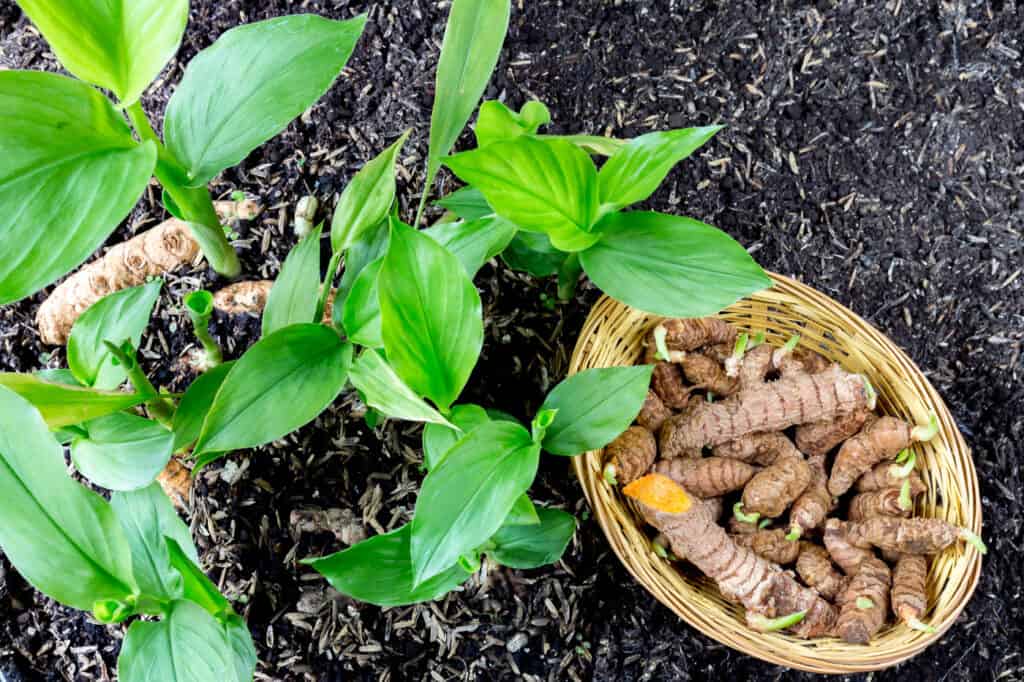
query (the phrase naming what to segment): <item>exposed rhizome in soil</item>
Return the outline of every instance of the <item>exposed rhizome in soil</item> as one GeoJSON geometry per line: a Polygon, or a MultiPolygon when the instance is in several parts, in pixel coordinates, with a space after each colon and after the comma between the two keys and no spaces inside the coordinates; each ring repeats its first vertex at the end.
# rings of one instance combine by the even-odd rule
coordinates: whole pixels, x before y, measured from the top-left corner
{"type": "MultiPolygon", "coordinates": [[[[904,347],[944,395],[974,450],[982,491],[988,554],[978,590],[957,624],[926,653],[876,679],[1023,679],[1022,495],[1024,268],[1024,142],[1024,8],[1016,2],[711,2],[596,0],[589,2],[516,2],[506,48],[488,95],[517,106],[536,96],[551,107],[556,131],[632,136],[655,129],[724,121],[730,126],[694,158],[682,164],[648,205],[717,224],[743,242],[766,268],[796,276],[864,315],[904,347]]],[[[383,611],[336,595],[296,559],[337,550],[362,535],[385,531],[409,519],[420,479],[419,428],[390,422],[373,431],[361,423],[355,398],[346,394],[314,424],[269,447],[235,454],[209,469],[197,482],[192,525],[206,567],[246,616],[260,654],[259,680],[426,679],[668,680],[802,677],[739,654],[697,633],[637,586],[610,552],[563,458],[546,457],[532,496],[578,513],[582,525],[561,564],[527,573],[496,568],[439,603],[383,611]],[[338,509],[336,532],[303,532],[296,511],[338,509]]],[[[268,206],[261,219],[239,228],[238,245],[249,277],[273,277],[295,238],[289,225],[297,198],[313,192],[328,208],[355,170],[409,127],[416,128],[401,161],[400,189],[407,218],[421,183],[436,56],[448,7],[430,0],[265,2],[195,0],[184,46],[145,101],[149,112],[159,111],[189,59],[223,31],[240,23],[303,10],[343,19],[369,10],[371,22],[342,78],[324,100],[282,135],[215,182],[218,195],[241,189],[268,206]]],[[[575,337],[597,293],[589,286],[569,305],[551,305],[555,283],[533,280],[494,262],[478,275],[487,321],[484,355],[464,398],[527,417],[565,372],[575,337]]],[[[110,679],[123,629],[101,626],[34,593],[0,557],[0,680],[110,679]]],[[[145,342],[146,365],[157,383],[180,386],[191,377],[180,362],[191,340],[179,300],[188,289],[223,285],[208,271],[171,275],[145,342]]],[[[26,371],[63,363],[62,351],[40,346],[32,321],[39,297],[0,309],[0,369],[26,371]]],[[[0,1],[0,66],[55,69],[53,56],[9,0],[0,1]]],[[[257,338],[257,321],[220,318],[215,329],[235,357],[257,338]]],[[[164,217],[154,189],[109,243],[114,243],[164,217]]]]}

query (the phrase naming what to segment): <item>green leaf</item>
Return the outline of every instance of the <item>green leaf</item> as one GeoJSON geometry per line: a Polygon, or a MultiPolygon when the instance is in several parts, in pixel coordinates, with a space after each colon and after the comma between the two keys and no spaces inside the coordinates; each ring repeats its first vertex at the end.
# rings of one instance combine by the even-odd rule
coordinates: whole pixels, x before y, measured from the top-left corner
{"type": "Polygon", "coordinates": [[[157,482],[133,492],[115,492],[111,497],[110,503],[130,546],[133,572],[142,594],[165,601],[183,598],[184,584],[182,575],[172,566],[165,536],[173,537],[181,546],[188,548],[194,555],[195,551],[189,530],[178,516],[173,506],[157,482]]]}
{"type": "Polygon", "coordinates": [[[212,368],[195,379],[182,397],[174,414],[172,427],[174,434],[173,452],[177,452],[195,442],[199,437],[203,423],[216,394],[235,362],[229,361],[212,368]]]}
{"type": "Polygon", "coordinates": [[[251,347],[233,366],[220,387],[208,412],[195,448],[198,469],[228,451],[259,446],[286,435],[316,418],[337,396],[345,385],[352,357],[352,345],[342,341],[334,331],[324,325],[307,323],[286,327],[262,339],[251,347]]]}
{"type": "Polygon", "coordinates": [[[630,141],[611,137],[577,134],[579,135],[544,135],[538,136],[544,139],[556,139],[568,142],[578,147],[591,154],[608,157],[612,156],[630,141]]]}
{"type": "Polygon", "coordinates": [[[608,212],[645,200],[657,189],[674,166],[702,146],[725,126],[710,126],[649,133],[635,138],[609,158],[598,175],[601,202],[608,212]]]}
{"type": "Polygon", "coordinates": [[[18,0],[18,4],[37,26],[67,70],[79,78],[112,91],[124,107],[134,103],[176,52],[187,22],[189,10],[189,0],[18,0]]]}
{"type": "Polygon", "coordinates": [[[408,130],[397,141],[368,163],[352,178],[339,199],[331,225],[331,240],[333,252],[339,253],[348,249],[360,239],[364,232],[379,224],[388,217],[388,211],[396,197],[395,162],[409,134],[408,130]]]}
{"type": "Polygon", "coordinates": [[[384,256],[381,256],[365,267],[356,279],[343,305],[342,314],[343,328],[353,342],[366,347],[379,348],[384,346],[381,328],[382,321],[379,299],[379,274],[384,262],[384,256]]]}
{"type": "Polygon", "coordinates": [[[540,524],[525,526],[506,523],[490,540],[496,547],[485,552],[498,563],[515,569],[530,569],[554,563],[561,557],[576,529],[576,520],[571,514],[555,509],[539,508],[537,512],[540,524]]]}
{"type": "Polygon", "coordinates": [[[72,327],[67,344],[67,359],[69,367],[78,381],[83,385],[101,389],[114,389],[121,385],[127,377],[126,368],[113,364],[113,357],[102,341],[107,340],[119,345],[129,339],[133,347],[138,348],[163,284],[162,280],[157,279],[144,285],[124,289],[105,296],[85,310],[78,318],[72,327]]]}
{"type": "Polygon", "coordinates": [[[164,468],[171,457],[174,436],[172,432],[157,422],[127,413],[115,413],[83,424],[89,436],[73,439],[71,446],[71,455],[76,468],[93,483],[109,490],[125,491],[139,489],[153,482],[164,468]]]}
{"type": "Polygon", "coordinates": [[[318,226],[292,249],[282,266],[280,274],[274,283],[268,296],[262,319],[262,335],[267,336],[278,330],[293,324],[319,322],[315,317],[320,289],[320,238],[322,226],[318,226]]]}
{"type": "Polygon", "coordinates": [[[469,277],[473,278],[482,266],[490,259],[503,251],[516,234],[516,227],[506,220],[493,215],[472,221],[445,223],[437,225],[422,231],[459,259],[469,277]]]}
{"type": "MultiPolygon", "coordinates": [[[[337,289],[335,301],[332,311],[332,321],[337,328],[345,329],[343,316],[344,306],[358,277],[370,263],[383,256],[387,249],[390,234],[389,221],[386,220],[365,231],[345,253],[344,262],[344,270],[337,289]]],[[[379,311],[377,302],[376,291],[371,299],[379,311]]]]}
{"type": "Polygon", "coordinates": [[[526,103],[523,107],[521,113],[516,113],[500,101],[486,101],[481,105],[475,130],[478,147],[493,143],[513,139],[525,134],[534,135],[540,126],[551,122],[550,112],[544,104],[536,100],[526,103]]]}
{"type": "Polygon", "coordinates": [[[508,422],[491,422],[474,429],[451,449],[438,466],[426,476],[418,499],[412,526],[411,546],[414,569],[414,582],[418,584],[442,572],[483,543],[498,530],[520,496],[529,488],[537,471],[540,448],[521,425],[508,422]]]}
{"type": "Polygon", "coordinates": [[[258,662],[257,653],[248,627],[243,619],[237,616],[231,616],[224,625],[225,633],[231,649],[236,682],[252,682],[258,662]]]}
{"type": "Polygon", "coordinates": [[[360,392],[366,404],[391,418],[448,425],[449,423],[444,417],[409,388],[395,372],[379,352],[372,349],[365,349],[353,364],[350,373],[350,381],[360,392]]]}
{"type": "Polygon", "coordinates": [[[459,395],[477,361],[483,342],[482,306],[479,295],[458,259],[430,238],[393,219],[390,246],[378,276],[379,297],[382,319],[382,336],[388,360],[401,378],[419,395],[428,397],[444,412],[459,395]]]}
{"type": "Polygon", "coordinates": [[[444,156],[450,151],[469,120],[487,86],[498,60],[507,31],[510,13],[510,0],[454,0],[449,14],[437,69],[435,93],[431,121],[427,177],[424,196],[428,193],[444,156]]]}
{"type": "Polygon", "coordinates": [[[173,601],[164,620],[153,622],[135,621],[127,632],[118,661],[118,677],[121,682],[217,682],[233,678],[235,674],[232,649],[222,625],[199,606],[189,601],[173,601]]]}
{"type": "Polygon", "coordinates": [[[234,613],[230,603],[221,593],[213,582],[200,569],[191,540],[184,546],[174,537],[165,535],[164,539],[166,543],[171,564],[182,575],[184,594],[185,598],[197,604],[219,620],[229,620],[234,613]]]}
{"type": "Polygon", "coordinates": [[[639,413],[647,394],[653,366],[636,366],[589,369],[567,378],[552,390],[545,400],[540,411],[547,409],[557,410],[553,423],[548,427],[543,442],[544,449],[554,454],[571,456],[603,447],[624,432],[639,413]]]}
{"type": "Polygon", "coordinates": [[[477,188],[466,186],[435,202],[438,205],[453,213],[462,220],[470,221],[492,215],[494,211],[488,203],[481,192],[477,188]]]}
{"type": "Polygon", "coordinates": [[[591,159],[584,151],[565,141],[522,136],[510,141],[496,143],[446,158],[444,162],[459,178],[479,189],[497,214],[509,220],[522,230],[546,233],[556,247],[565,251],[580,250],[594,243],[598,237],[589,233],[598,215],[598,195],[597,172],[591,159]]]}
{"type": "Polygon", "coordinates": [[[0,259],[0,306],[32,294],[78,266],[99,247],[128,214],[147,185],[156,163],[156,148],[153,143],[137,144],[123,117],[101,93],[83,83],[51,73],[0,70],[0,150],[0,242],[6,245],[4,257],[0,259]]]}
{"type": "Polygon", "coordinates": [[[340,592],[356,599],[383,607],[399,606],[437,599],[465,582],[471,575],[456,563],[415,587],[410,552],[410,525],[407,524],[389,533],[372,537],[338,553],[322,558],[302,560],[326,578],[331,585],[340,592]]]}
{"type": "Polygon", "coordinates": [[[326,92],[347,62],[361,34],[366,21],[365,15],[345,21],[334,21],[310,14],[296,14],[236,27],[224,33],[213,45],[199,53],[189,64],[181,81],[168,103],[164,123],[164,135],[168,149],[184,167],[193,187],[206,184],[221,171],[242,161],[251,151],[279,133],[295,118],[308,109],[326,92]]]}
{"type": "Polygon", "coordinates": [[[516,501],[513,507],[503,522],[503,527],[510,526],[530,526],[540,524],[540,518],[537,510],[527,494],[522,494],[516,501]]]}
{"type": "Polygon", "coordinates": [[[104,499],[72,480],[68,475],[62,450],[33,406],[11,391],[0,387],[0,497],[3,501],[3,521],[0,525],[0,548],[19,573],[37,589],[61,603],[80,610],[90,611],[97,601],[109,600],[124,602],[138,590],[132,572],[129,546],[108,503],[104,499]]]}
{"type": "Polygon", "coordinates": [[[548,236],[542,233],[535,233],[518,231],[502,254],[502,258],[510,268],[528,273],[535,277],[546,277],[558,273],[567,256],[564,252],[557,249],[552,245],[548,236]]]}
{"type": "Polygon", "coordinates": [[[0,373],[0,385],[16,393],[33,405],[40,413],[50,429],[58,429],[63,427],[76,425],[139,405],[147,397],[134,393],[110,392],[58,383],[47,382],[33,375],[10,373],[0,373]]]}
{"type": "Polygon", "coordinates": [[[449,416],[450,422],[458,429],[438,423],[428,424],[424,427],[422,435],[422,443],[424,458],[424,466],[428,471],[436,468],[451,448],[464,436],[479,426],[492,420],[486,411],[478,405],[467,404],[454,406],[449,416]]]}
{"type": "Polygon", "coordinates": [[[723,231],[690,218],[650,212],[630,212],[608,215],[596,228],[602,237],[599,242],[580,254],[581,263],[589,278],[609,295],[631,306],[649,313],[674,317],[702,317],[719,311],[746,296],[771,286],[771,281],[744,248],[723,231]]]}

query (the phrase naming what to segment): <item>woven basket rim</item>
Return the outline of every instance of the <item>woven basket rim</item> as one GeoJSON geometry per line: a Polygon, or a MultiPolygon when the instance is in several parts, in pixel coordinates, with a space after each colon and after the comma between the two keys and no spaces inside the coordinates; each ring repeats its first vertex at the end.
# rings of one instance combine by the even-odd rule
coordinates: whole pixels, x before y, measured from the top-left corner
{"type": "MultiPolygon", "coordinates": [[[[937,631],[931,634],[888,624],[868,646],[849,645],[835,639],[800,640],[787,635],[755,633],[744,626],[737,608],[726,604],[711,583],[688,564],[678,569],[650,551],[649,533],[629,502],[604,483],[601,473],[602,449],[573,458],[573,468],[596,518],[612,549],[632,576],[659,601],[704,634],[725,645],[768,662],[816,673],[843,674],[881,670],[909,659],[940,639],[956,620],[972,596],[980,578],[981,556],[974,550],[954,545],[932,560],[929,575],[929,610],[925,618],[937,631]]],[[[769,340],[779,343],[781,329],[825,329],[816,348],[850,369],[867,374],[879,393],[879,411],[897,412],[900,417],[921,419],[930,409],[939,416],[940,434],[932,442],[917,445],[919,469],[930,486],[915,514],[941,517],[980,533],[982,524],[979,483],[971,452],[943,399],[906,353],[868,322],[826,295],[789,277],[769,272],[773,287],[737,302],[717,315],[749,329],[758,328],[743,321],[757,321],[759,314],[775,331],[769,331],[769,340]],[[858,343],[841,343],[847,328],[858,343]]],[[[637,336],[664,317],[638,311],[605,295],[593,307],[581,331],[569,369],[570,376],[587,368],[635,363],[637,336]],[[614,325],[624,326],[630,337],[618,336],[614,325]]]]}

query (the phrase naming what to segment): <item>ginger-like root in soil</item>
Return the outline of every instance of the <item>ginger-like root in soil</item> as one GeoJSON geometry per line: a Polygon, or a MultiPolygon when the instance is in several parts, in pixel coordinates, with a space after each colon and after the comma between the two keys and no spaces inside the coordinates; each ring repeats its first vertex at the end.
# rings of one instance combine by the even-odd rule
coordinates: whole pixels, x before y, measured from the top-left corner
{"type": "Polygon", "coordinates": [[[828,518],[826,522],[823,538],[824,544],[834,563],[848,576],[855,575],[863,562],[874,557],[874,552],[869,548],[865,548],[854,545],[850,540],[848,525],[836,518],[828,518]]]}
{"type": "Polygon", "coordinates": [[[723,595],[746,607],[749,624],[757,629],[770,629],[783,624],[797,637],[818,637],[830,631],[836,619],[836,609],[811,589],[801,586],[792,575],[781,570],[779,566],[736,544],[712,518],[706,506],[694,503],[686,491],[668,478],[659,474],[649,474],[623,489],[625,494],[637,500],[646,520],[667,537],[674,553],[685,557],[706,575],[715,581],[723,595]]]}
{"type": "Polygon", "coordinates": [[[909,517],[913,510],[912,499],[904,500],[900,488],[888,488],[883,490],[856,494],[850,501],[847,515],[848,521],[863,521],[883,516],[896,517],[909,517]]]}
{"type": "Polygon", "coordinates": [[[637,423],[653,433],[657,433],[666,419],[672,415],[672,411],[665,405],[653,390],[648,390],[644,403],[636,419],[637,423]]]}
{"type": "Polygon", "coordinates": [[[825,455],[838,445],[846,440],[861,430],[870,413],[868,409],[860,409],[837,418],[821,420],[797,427],[795,435],[796,446],[809,457],[825,455]]]}
{"type": "Polygon", "coordinates": [[[807,463],[811,473],[811,480],[804,492],[794,501],[789,514],[790,523],[788,536],[790,540],[796,540],[808,531],[820,527],[824,522],[827,516],[836,506],[835,500],[827,490],[827,476],[824,456],[816,456],[808,459],[807,463]]]}
{"type": "Polygon", "coordinates": [[[651,432],[641,426],[631,426],[605,448],[606,463],[604,471],[605,479],[611,483],[615,482],[626,485],[646,474],[654,463],[657,453],[657,444],[651,432]]]}
{"type": "Polygon", "coordinates": [[[737,545],[748,548],[763,558],[781,565],[791,564],[796,561],[800,553],[800,544],[786,539],[786,531],[782,529],[761,529],[751,533],[742,533],[731,536],[737,545]]]}
{"type": "Polygon", "coordinates": [[[933,628],[922,623],[920,619],[927,608],[927,599],[926,584],[928,568],[928,561],[925,556],[910,554],[901,554],[893,571],[892,608],[897,617],[913,629],[929,632],[934,632],[933,628]]]}
{"type": "Polygon", "coordinates": [[[938,423],[934,416],[930,425],[914,427],[897,418],[885,416],[868,422],[859,433],[845,442],[840,449],[832,468],[828,485],[831,493],[836,496],[840,496],[849,490],[858,478],[873,468],[876,464],[893,458],[913,442],[929,440],[935,435],[938,429],[938,423]]]}
{"type": "Polygon", "coordinates": [[[811,481],[812,475],[809,465],[801,456],[789,456],[776,460],[773,464],[754,475],[744,488],[742,499],[744,512],[758,514],[763,518],[775,518],[783,514],[788,507],[806,490],[811,481]]]}
{"type": "Polygon", "coordinates": [[[215,292],[213,304],[216,309],[229,315],[250,314],[257,316],[261,315],[265,307],[269,294],[274,282],[270,280],[252,280],[232,283],[215,292]]]}
{"type": "Polygon", "coordinates": [[[707,457],[709,458],[679,458],[659,461],[654,466],[654,471],[670,478],[689,492],[699,498],[715,498],[743,488],[757,471],[753,466],[741,461],[727,458],[707,457]]]}
{"type": "MultiPolygon", "coordinates": [[[[100,299],[119,290],[143,284],[151,277],[157,277],[197,262],[202,253],[186,222],[171,218],[111,248],[102,256],[84,266],[54,289],[38,310],[36,320],[42,342],[53,345],[66,344],[72,326],[82,312],[100,299]]],[[[218,214],[225,221],[234,217],[250,219],[259,213],[259,207],[250,201],[238,202],[213,202],[218,214]]]]}
{"type": "Polygon", "coordinates": [[[663,455],[721,444],[758,431],[780,431],[790,426],[838,416],[867,406],[874,407],[875,393],[864,377],[846,372],[834,366],[818,374],[797,376],[747,388],[724,400],[710,404],[699,410],[690,410],[668,419],[663,428],[663,455]],[[674,426],[671,439],[664,439],[664,429],[670,425],[674,426]]]}
{"type": "Polygon", "coordinates": [[[822,597],[833,602],[837,597],[847,586],[849,579],[836,570],[827,550],[819,545],[804,541],[799,542],[800,553],[796,561],[796,571],[805,584],[816,590],[822,597]]]}
{"type": "Polygon", "coordinates": [[[168,462],[163,471],[158,475],[157,480],[164,492],[178,509],[187,510],[191,499],[192,482],[190,470],[182,464],[173,456],[168,462]]]}
{"type": "Polygon", "coordinates": [[[856,644],[867,644],[884,623],[888,612],[891,581],[891,572],[887,565],[879,559],[873,557],[864,561],[839,598],[840,611],[836,625],[836,633],[844,642],[856,644]]]}
{"type": "Polygon", "coordinates": [[[985,552],[984,545],[974,533],[937,518],[899,518],[884,516],[858,522],[849,523],[847,529],[847,537],[852,545],[862,548],[874,547],[887,552],[896,552],[902,554],[932,554],[940,552],[961,539],[975,545],[980,551],[985,552]]]}

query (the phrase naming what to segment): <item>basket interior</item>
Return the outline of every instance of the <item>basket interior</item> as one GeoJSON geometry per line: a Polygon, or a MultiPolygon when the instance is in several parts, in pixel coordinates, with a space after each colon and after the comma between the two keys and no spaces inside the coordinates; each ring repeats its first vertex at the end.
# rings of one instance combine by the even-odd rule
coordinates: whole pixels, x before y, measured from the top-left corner
{"type": "MultiPolygon", "coordinates": [[[[674,564],[658,557],[649,547],[654,530],[646,527],[633,505],[601,479],[602,451],[592,451],[574,460],[574,467],[597,518],[613,548],[630,572],[659,600],[708,636],[760,659],[813,672],[840,673],[876,670],[891,666],[922,651],[952,625],[977,585],[981,561],[977,552],[958,543],[932,559],[928,577],[929,609],[922,619],[938,630],[932,635],[900,625],[886,625],[867,646],[849,645],[835,638],[802,640],[781,634],[754,633],[745,626],[741,609],[724,601],[712,582],[687,563],[674,564]]],[[[926,422],[931,411],[939,417],[940,433],[931,442],[915,444],[917,467],[929,490],[918,499],[915,515],[941,518],[981,533],[981,511],[977,475],[968,448],[944,402],[914,363],[893,343],[867,322],[825,295],[797,282],[773,273],[773,288],[738,302],[718,315],[747,332],[765,332],[769,343],[779,347],[796,332],[801,335],[800,346],[817,351],[848,370],[866,375],[879,394],[877,411],[918,423],[926,422]]],[[[591,368],[635,364],[642,353],[643,336],[663,318],[637,311],[605,296],[596,304],[582,330],[569,373],[591,368]]]]}

